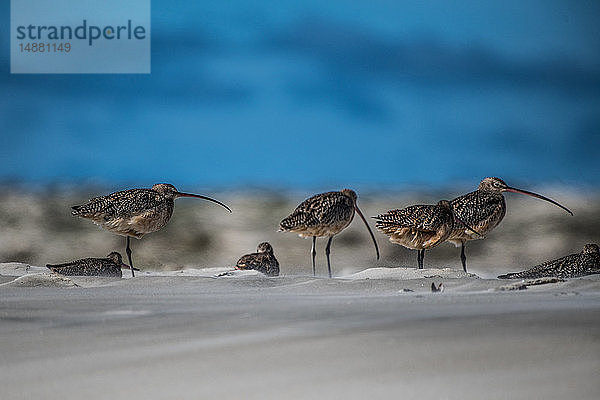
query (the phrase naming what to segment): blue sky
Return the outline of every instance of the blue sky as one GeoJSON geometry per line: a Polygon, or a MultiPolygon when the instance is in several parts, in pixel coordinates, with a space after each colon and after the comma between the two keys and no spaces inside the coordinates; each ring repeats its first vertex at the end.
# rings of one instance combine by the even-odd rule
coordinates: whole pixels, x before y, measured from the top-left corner
{"type": "MultiPolygon", "coordinates": [[[[367,186],[400,188],[411,183],[433,187],[456,181],[478,181],[482,176],[495,175],[514,181],[599,185],[600,109],[600,5],[594,1],[397,1],[207,2],[191,1],[152,1],[152,75],[9,75],[9,25],[1,24],[0,90],[0,180],[17,180],[27,183],[56,182],[148,185],[161,180],[186,185],[310,187],[317,186],[367,186]]],[[[3,20],[9,21],[8,3],[0,7],[3,20]]]]}

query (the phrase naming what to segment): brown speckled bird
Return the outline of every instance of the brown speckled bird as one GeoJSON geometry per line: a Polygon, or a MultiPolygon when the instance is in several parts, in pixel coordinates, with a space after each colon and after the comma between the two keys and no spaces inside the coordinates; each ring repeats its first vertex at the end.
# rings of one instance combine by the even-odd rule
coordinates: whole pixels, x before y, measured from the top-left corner
{"type": "Polygon", "coordinates": [[[327,259],[328,273],[331,279],[330,248],[333,236],[340,232],[350,224],[356,211],[365,224],[374,243],[377,257],[379,260],[379,250],[374,236],[365,218],[357,205],[357,195],[353,190],[345,189],[341,191],[328,192],[316,195],[304,201],[295,209],[293,213],[281,221],[279,231],[298,233],[302,237],[313,237],[311,252],[312,258],[313,275],[316,274],[315,260],[316,252],[316,237],[329,237],[325,251],[327,259]]]}
{"type": "MultiPolygon", "coordinates": [[[[156,184],[151,188],[133,189],[116,192],[108,195],[93,198],[86,204],[73,206],[72,215],[89,219],[103,228],[120,235],[126,236],[126,251],[130,265],[133,266],[130,245],[130,236],[140,239],[146,234],[160,230],[167,224],[172,215],[174,207],[174,200],[181,197],[191,197],[203,199],[219,204],[231,212],[230,208],[217,200],[204,196],[179,192],[172,184],[156,184]]],[[[132,277],[134,273],[132,268],[132,277]]]]}
{"type": "Polygon", "coordinates": [[[267,242],[263,242],[258,245],[256,253],[253,253],[242,256],[237,262],[236,269],[247,270],[256,270],[268,276],[279,276],[279,263],[276,258],[272,246],[267,242]]]}
{"type": "Polygon", "coordinates": [[[61,264],[48,264],[45,266],[54,272],[69,276],[94,276],[117,277],[122,277],[122,268],[129,269],[129,265],[123,263],[121,254],[117,252],[112,252],[105,258],[86,258],[61,264]]]}
{"type": "Polygon", "coordinates": [[[446,240],[451,233],[455,224],[455,218],[449,201],[445,200],[441,200],[435,205],[414,205],[401,209],[396,209],[388,211],[373,218],[377,220],[376,224],[376,228],[385,234],[389,236],[389,240],[393,243],[399,244],[407,248],[417,250],[417,260],[419,269],[423,269],[423,262],[425,250],[432,248],[446,240]]]}
{"type": "Polygon", "coordinates": [[[600,247],[596,244],[586,244],[580,253],[571,254],[561,258],[543,263],[533,267],[525,271],[497,276],[501,279],[529,279],[546,277],[569,278],[575,278],[600,273],[600,247]]]}
{"type": "Polygon", "coordinates": [[[553,200],[539,194],[508,186],[503,180],[493,177],[488,177],[481,181],[477,190],[456,198],[450,202],[455,215],[461,218],[469,227],[474,229],[479,235],[475,235],[471,230],[460,224],[455,224],[454,230],[450,235],[447,240],[455,245],[456,247],[461,246],[461,260],[464,271],[467,272],[465,249],[466,242],[471,240],[482,239],[500,223],[506,214],[506,205],[503,192],[521,193],[547,201],[563,209],[570,214],[573,215],[571,211],[562,205],[553,200]]]}

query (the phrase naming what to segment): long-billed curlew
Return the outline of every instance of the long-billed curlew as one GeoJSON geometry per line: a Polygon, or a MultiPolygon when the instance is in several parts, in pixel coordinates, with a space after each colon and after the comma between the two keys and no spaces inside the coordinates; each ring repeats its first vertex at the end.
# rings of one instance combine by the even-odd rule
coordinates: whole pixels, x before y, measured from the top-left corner
{"type": "Polygon", "coordinates": [[[417,260],[419,269],[423,269],[423,262],[425,250],[432,248],[443,242],[450,236],[455,224],[455,218],[449,201],[445,200],[441,200],[435,205],[414,205],[401,209],[396,209],[388,211],[373,218],[377,220],[376,224],[376,228],[385,234],[389,236],[389,240],[393,243],[399,244],[407,248],[417,250],[417,260]]]}
{"type": "Polygon", "coordinates": [[[123,263],[121,254],[117,252],[112,252],[105,258],[89,258],[81,259],[70,262],[59,264],[47,264],[46,267],[53,271],[63,275],[74,276],[97,276],[118,277],[122,277],[122,268],[129,269],[129,265],[123,263]]]}
{"type": "Polygon", "coordinates": [[[274,254],[272,246],[267,242],[263,242],[258,245],[256,253],[253,253],[242,256],[237,262],[236,269],[247,270],[256,270],[268,276],[279,276],[279,263],[274,254]]]}
{"type": "Polygon", "coordinates": [[[328,273],[331,279],[330,249],[333,236],[339,233],[350,224],[356,211],[366,226],[374,243],[377,257],[379,260],[379,250],[374,236],[364,216],[357,206],[357,195],[352,189],[342,189],[344,190],[318,194],[304,201],[295,209],[293,213],[281,221],[279,231],[293,232],[302,237],[313,237],[311,252],[312,258],[313,275],[316,275],[315,259],[316,255],[316,237],[329,237],[325,251],[327,259],[328,273]]]}
{"type": "Polygon", "coordinates": [[[465,242],[472,240],[481,239],[501,222],[505,215],[506,211],[506,205],[503,192],[521,193],[547,201],[563,209],[570,214],[574,214],[567,208],[555,201],[539,194],[508,186],[503,180],[493,177],[488,177],[481,181],[477,190],[456,198],[450,202],[455,215],[461,218],[469,227],[474,229],[479,235],[474,235],[472,231],[463,225],[455,224],[455,227],[447,240],[455,245],[456,247],[461,246],[461,260],[464,271],[467,272],[465,249],[465,242]]]}
{"type": "Polygon", "coordinates": [[[580,253],[571,254],[555,260],[549,261],[533,267],[525,271],[497,276],[501,279],[513,279],[522,278],[526,279],[533,278],[551,277],[564,278],[573,278],[600,273],[600,247],[596,244],[586,244],[580,253]]]}
{"type": "MultiPolygon", "coordinates": [[[[103,228],[120,235],[126,236],[126,251],[130,265],[133,267],[130,245],[130,236],[140,239],[146,234],[160,230],[167,224],[172,215],[174,207],[174,200],[181,197],[191,197],[203,199],[219,204],[231,212],[230,208],[217,200],[204,196],[179,192],[172,184],[154,184],[151,189],[146,188],[134,189],[116,192],[108,195],[93,198],[86,204],[73,206],[72,215],[90,219],[103,228]]],[[[132,268],[132,277],[135,272],[132,268]]]]}

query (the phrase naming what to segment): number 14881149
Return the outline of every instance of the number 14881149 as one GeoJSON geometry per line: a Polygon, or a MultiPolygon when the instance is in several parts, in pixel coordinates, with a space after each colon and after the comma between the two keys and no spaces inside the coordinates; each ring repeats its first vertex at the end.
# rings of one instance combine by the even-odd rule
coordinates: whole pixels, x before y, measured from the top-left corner
{"type": "Polygon", "coordinates": [[[38,52],[41,53],[48,52],[46,53],[60,52],[69,53],[71,50],[71,44],[67,42],[65,43],[53,43],[35,42],[33,43],[19,43],[21,53],[22,52],[30,52],[34,53],[38,52]]]}

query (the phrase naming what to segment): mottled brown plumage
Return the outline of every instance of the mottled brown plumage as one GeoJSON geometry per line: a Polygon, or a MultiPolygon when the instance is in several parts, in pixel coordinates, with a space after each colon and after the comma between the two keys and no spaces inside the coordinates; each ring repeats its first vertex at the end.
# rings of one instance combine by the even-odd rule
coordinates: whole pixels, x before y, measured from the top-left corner
{"type": "Polygon", "coordinates": [[[122,262],[122,256],[117,252],[112,252],[105,258],[85,258],[61,264],[48,264],[45,266],[54,272],[69,276],[95,276],[118,277],[122,277],[122,268],[130,269],[130,267],[122,262]]]}
{"type": "Polygon", "coordinates": [[[586,244],[580,253],[572,254],[566,256],[555,260],[549,261],[533,267],[525,271],[497,276],[501,279],[524,279],[548,277],[567,278],[575,278],[593,274],[600,274],[600,249],[597,244],[586,244]]]}
{"type": "Polygon", "coordinates": [[[353,190],[344,189],[338,192],[327,192],[313,196],[301,203],[292,214],[282,220],[280,224],[280,231],[297,233],[302,237],[313,237],[313,243],[311,251],[313,271],[314,276],[316,272],[315,261],[316,251],[315,246],[317,237],[329,237],[325,252],[327,258],[329,278],[331,277],[330,254],[331,239],[350,224],[353,219],[355,211],[359,214],[370,234],[376,249],[377,259],[379,259],[379,250],[373,234],[357,204],[357,195],[353,190]]]}
{"type": "Polygon", "coordinates": [[[130,264],[132,265],[130,245],[130,237],[141,238],[146,234],[154,232],[164,227],[172,216],[174,205],[174,200],[181,197],[191,197],[205,199],[216,203],[231,211],[226,205],[214,199],[204,196],[179,192],[172,184],[156,184],[151,188],[133,189],[116,192],[108,195],[92,198],[87,204],[73,206],[72,215],[89,219],[103,228],[120,235],[126,236],[126,250],[130,264]]]}
{"type": "Polygon", "coordinates": [[[465,243],[471,240],[482,239],[500,223],[506,214],[506,205],[503,192],[511,192],[524,194],[544,200],[556,205],[573,215],[571,211],[555,201],[536,193],[514,188],[509,186],[502,180],[498,178],[488,177],[481,181],[477,190],[456,198],[450,202],[456,217],[458,217],[477,233],[477,235],[463,224],[456,223],[454,228],[447,240],[457,246],[461,245],[461,260],[465,273],[467,270],[466,264],[465,247],[465,243]]]}
{"type": "Polygon", "coordinates": [[[454,226],[454,217],[450,203],[446,200],[441,200],[435,205],[414,205],[401,209],[396,209],[388,211],[373,218],[377,220],[376,224],[376,228],[385,234],[389,236],[389,240],[393,243],[399,244],[407,248],[418,250],[417,260],[419,269],[423,268],[424,251],[436,246],[446,240],[451,233],[454,226]]]}
{"type": "Polygon", "coordinates": [[[236,268],[243,270],[256,270],[268,276],[279,276],[279,263],[274,254],[272,246],[267,242],[263,242],[258,245],[256,253],[247,254],[243,256],[237,261],[236,268]]]}

